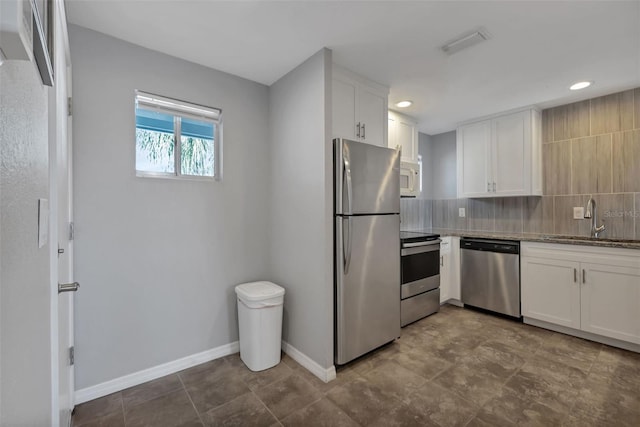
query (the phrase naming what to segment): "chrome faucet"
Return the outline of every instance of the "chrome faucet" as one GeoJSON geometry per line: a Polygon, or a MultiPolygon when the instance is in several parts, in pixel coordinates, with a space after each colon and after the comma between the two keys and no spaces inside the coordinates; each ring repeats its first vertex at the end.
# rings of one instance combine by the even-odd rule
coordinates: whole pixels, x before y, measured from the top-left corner
{"type": "Polygon", "coordinates": [[[591,218],[591,237],[598,238],[600,233],[604,232],[606,229],[604,222],[601,226],[597,226],[598,221],[597,220],[597,210],[596,201],[590,196],[586,209],[584,216],[585,219],[591,218]]]}

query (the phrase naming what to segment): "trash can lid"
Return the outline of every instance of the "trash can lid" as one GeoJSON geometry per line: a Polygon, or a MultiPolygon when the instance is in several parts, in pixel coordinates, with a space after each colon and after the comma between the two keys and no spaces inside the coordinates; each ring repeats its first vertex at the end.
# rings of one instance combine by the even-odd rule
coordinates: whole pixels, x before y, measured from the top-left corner
{"type": "Polygon", "coordinates": [[[236,294],[242,299],[246,301],[259,301],[279,297],[284,295],[285,289],[271,282],[265,281],[257,281],[259,282],[254,282],[237,285],[235,289],[236,294]]]}

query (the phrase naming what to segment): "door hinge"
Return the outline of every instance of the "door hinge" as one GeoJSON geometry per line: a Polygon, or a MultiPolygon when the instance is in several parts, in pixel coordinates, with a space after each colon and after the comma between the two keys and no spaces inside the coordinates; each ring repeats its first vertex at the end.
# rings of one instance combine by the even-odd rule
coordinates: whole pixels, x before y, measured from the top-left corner
{"type": "Polygon", "coordinates": [[[72,116],[72,98],[70,97],[68,97],[68,116],[72,116]]]}
{"type": "Polygon", "coordinates": [[[75,234],[74,226],[74,222],[70,222],[69,225],[69,231],[68,240],[73,241],[74,239],[74,232],[75,234]]]}
{"type": "Polygon", "coordinates": [[[69,363],[72,367],[74,365],[75,357],[74,345],[69,348],[69,363]]]}

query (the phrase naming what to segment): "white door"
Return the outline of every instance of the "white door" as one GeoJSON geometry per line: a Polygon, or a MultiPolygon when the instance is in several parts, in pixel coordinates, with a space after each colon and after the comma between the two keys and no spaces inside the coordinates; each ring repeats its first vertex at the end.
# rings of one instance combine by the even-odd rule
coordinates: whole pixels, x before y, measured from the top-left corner
{"type": "Polygon", "coordinates": [[[526,194],[530,185],[531,169],[530,157],[525,154],[531,151],[530,128],[530,122],[527,127],[528,111],[508,115],[494,119],[492,125],[493,182],[495,182],[495,193],[502,196],[511,195],[526,194]]]}
{"type": "MultiPolygon", "coordinates": [[[[56,44],[54,53],[56,106],[56,178],[57,192],[58,278],[58,284],[73,284],[73,242],[70,233],[70,225],[72,221],[72,161],[71,119],[68,100],[71,96],[71,66],[63,5],[60,1],[56,6],[57,18],[55,22],[55,33],[56,44]]],[[[58,396],[59,426],[66,427],[70,425],[71,413],[74,406],[74,374],[70,351],[73,344],[73,302],[75,292],[58,292],[58,396]]]]}
{"type": "Polygon", "coordinates": [[[418,157],[416,135],[414,124],[400,118],[397,125],[397,137],[402,149],[402,159],[407,161],[418,162],[418,157]]]}
{"type": "Polygon", "coordinates": [[[450,294],[451,280],[451,268],[450,264],[451,260],[451,237],[441,237],[440,252],[440,303],[442,304],[451,298],[450,294]]]}
{"type": "Polygon", "coordinates": [[[491,162],[491,121],[483,121],[459,127],[457,134],[458,185],[458,197],[474,197],[492,195],[491,162]]]}
{"type": "Polygon", "coordinates": [[[524,317],[541,320],[547,322],[572,328],[579,329],[581,320],[580,315],[580,279],[579,272],[580,264],[572,261],[525,257],[521,257],[521,295],[522,313],[524,317]]]}
{"type": "Polygon", "coordinates": [[[336,79],[332,80],[332,116],[333,138],[345,138],[356,141],[356,87],[353,83],[336,79]]]}
{"type": "MultiPolygon", "coordinates": [[[[395,116],[389,111],[388,118],[388,138],[387,143],[389,148],[396,149],[398,145],[397,132],[397,124],[398,122],[395,116]]],[[[404,157],[404,153],[401,153],[402,158],[404,157]]]]}
{"type": "Polygon", "coordinates": [[[582,290],[581,297],[582,319],[582,330],[609,337],[640,344],[640,268],[633,268],[596,264],[582,263],[582,290]]]}
{"type": "Polygon", "coordinates": [[[385,128],[388,122],[387,112],[387,103],[385,98],[369,90],[363,86],[359,86],[359,92],[358,114],[361,126],[361,131],[360,136],[362,141],[374,145],[382,147],[387,147],[386,137],[387,137],[385,128]]]}
{"type": "MultiPolygon", "coordinates": [[[[65,131],[66,137],[58,148],[58,245],[59,249],[58,266],[58,281],[62,284],[68,284],[73,283],[73,242],[70,238],[72,218],[71,177],[71,120],[69,116],[65,131]]],[[[74,390],[74,377],[72,356],[70,350],[73,345],[73,308],[74,292],[61,292],[59,296],[58,316],[59,360],[59,391],[60,413],[60,426],[69,426],[70,413],[74,406],[73,394],[74,390]]],[[[65,114],[68,109],[64,109],[65,114]]]]}

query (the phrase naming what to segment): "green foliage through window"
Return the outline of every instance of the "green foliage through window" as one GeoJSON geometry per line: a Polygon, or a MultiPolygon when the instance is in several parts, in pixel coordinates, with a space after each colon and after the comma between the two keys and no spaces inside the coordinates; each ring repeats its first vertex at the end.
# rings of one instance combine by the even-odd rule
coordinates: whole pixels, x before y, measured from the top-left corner
{"type": "Polygon", "coordinates": [[[216,177],[216,152],[219,142],[217,142],[220,111],[212,109],[202,110],[203,115],[208,114],[212,116],[199,117],[193,114],[193,110],[200,112],[198,108],[186,103],[175,104],[179,101],[167,101],[167,99],[138,92],[136,96],[136,171],[145,175],[162,175],[216,177]],[[184,113],[181,108],[188,113],[184,113]]]}

